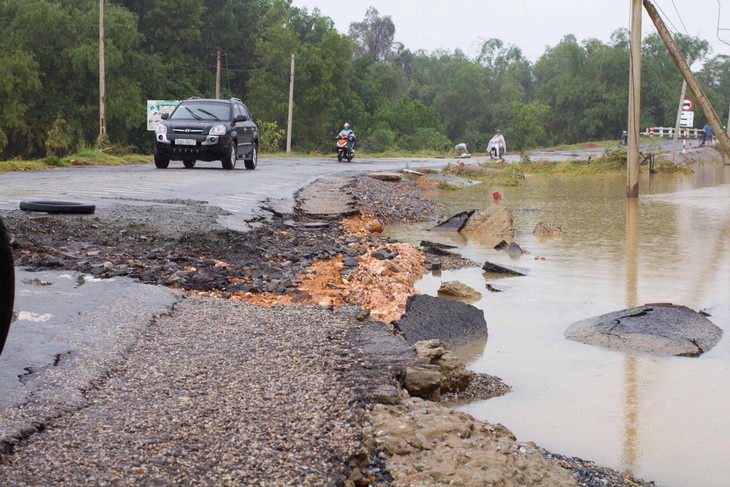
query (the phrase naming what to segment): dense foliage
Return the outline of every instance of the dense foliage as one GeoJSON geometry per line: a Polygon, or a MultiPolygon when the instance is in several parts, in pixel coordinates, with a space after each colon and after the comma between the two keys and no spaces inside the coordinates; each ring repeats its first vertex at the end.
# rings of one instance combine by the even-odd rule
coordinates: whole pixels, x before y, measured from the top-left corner
{"type": "MultiPolygon", "coordinates": [[[[472,59],[460,51],[414,52],[394,40],[397,25],[371,7],[362,22],[353,23],[347,35],[337,32],[330,18],[292,6],[290,0],[106,0],[105,9],[106,112],[108,136],[111,143],[150,153],[153,137],[146,129],[146,100],[215,96],[216,52],[221,49],[221,97],[241,97],[273,139],[264,141],[267,149],[283,148],[287,126],[291,55],[296,59],[292,143],[295,150],[329,150],[344,120],[352,124],[362,147],[372,150],[443,150],[464,141],[474,151],[483,151],[497,127],[506,135],[509,150],[618,137],[627,120],[629,48],[627,31],[619,28],[607,43],[594,39],[579,41],[569,34],[533,63],[525,58],[519,48],[492,38],[484,43],[479,55],[472,59]]],[[[0,98],[0,158],[56,156],[96,143],[99,129],[99,4],[93,0],[1,0],[0,5],[0,98]]],[[[674,126],[681,78],[656,33],[646,37],[643,48],[642,125],[674,126]]],[[[730,96],[730,58],[723,56],[707,59],[710,50],[706,41],[678,35],[679,46],[696,61],[706,60],[699,75],[717,112],[726,114],[730,96]]],[[[699,112],[694,124],[702,126],[704,119],[699,112]]]]}

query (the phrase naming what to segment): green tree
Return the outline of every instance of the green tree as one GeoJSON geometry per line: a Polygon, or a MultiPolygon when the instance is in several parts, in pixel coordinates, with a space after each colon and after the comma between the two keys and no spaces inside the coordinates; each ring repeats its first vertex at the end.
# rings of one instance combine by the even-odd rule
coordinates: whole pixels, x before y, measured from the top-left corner
{"type": "Polygon", "coordinates": [[[381,17],[377,9],[371,6],[366,12],[365,19],[361,22],[351,24],[349,30],[350,37],[356,42],[360,53],[368,53],[375,61],[384,61],[387,54],[392,50],[394,36],[396,29],[394,24],[390,16],[381,17]]]}
{"type": "Polygon", "coordinates": [[[29,53],[20,51],[0,55],[0,97],[3,101],[0,105],[0,155],[5,159],[21,154],[31,153],[40,142],[41,135],[38,131],[38,125],[34,121],[38,112],[38,101],[41,95],[41,83],[37,64],[29,53]]]}

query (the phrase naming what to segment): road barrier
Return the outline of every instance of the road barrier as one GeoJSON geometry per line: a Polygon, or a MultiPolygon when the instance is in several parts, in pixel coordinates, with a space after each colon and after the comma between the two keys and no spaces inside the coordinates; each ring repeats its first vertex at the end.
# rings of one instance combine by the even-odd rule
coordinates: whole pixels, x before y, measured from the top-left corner
{"type": "MultiPolygon", "coordinates": [[[[667,138],[673,138],[674,134],[674,127],[650,127],[639,135],[643,136],[667,138]]],[[[680,128],[679,136],[684,136],[686,131],[686,136],[689,138],[700,138],[704,131],[705,130],[697,128],[688,128],[690,129],[680,128]]]]}

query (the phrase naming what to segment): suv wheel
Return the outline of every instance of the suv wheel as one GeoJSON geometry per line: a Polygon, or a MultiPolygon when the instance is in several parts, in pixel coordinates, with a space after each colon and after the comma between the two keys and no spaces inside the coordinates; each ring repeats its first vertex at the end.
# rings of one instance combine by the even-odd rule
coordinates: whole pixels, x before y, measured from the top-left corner
{"type": "Polygon", "coordinates": [[[234,169],[236,164],[236,143],[234,140],[229,146],[226,157],[222,161],[222,168],[231,170],[234,169]]]}
{"type": "Polygon", "coordinates": [[[257,146],[256,142],[252,146],[250,157],[244,160],[244,162],[246,169],[251,170],[255,169],[257,166],[258,157],[257,146]]]}
{"type": "Polygon", "coordinates": [[[161,154],[156,151],[154,155],[154,159],[155,165],[157,168],[164,169],[168,167],[169,165],[169,158],[161,154]]]}
{"type": "Polygon", "coordinates": [[[184,167],[189,169],[194,167],[196,163],[196,160],[192,159],[187,159],[183,160],[184,167]]]}
{"type": "Polygon", "coordinates": [[[15,291],[15,281],[14,262],[12,254],[8,232],[1,219],[0,222],[0,351],[2,353],[12,319],[15,291]]]}

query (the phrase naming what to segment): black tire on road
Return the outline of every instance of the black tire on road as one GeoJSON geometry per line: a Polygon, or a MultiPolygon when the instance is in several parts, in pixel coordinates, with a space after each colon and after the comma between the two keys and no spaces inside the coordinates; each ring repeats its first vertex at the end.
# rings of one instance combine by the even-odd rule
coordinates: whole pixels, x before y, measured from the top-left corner
{"type": "Polygon", "coordinates": [[[0,354],[4,347],[12,319],[15,291],[15,281],[14,262],[10,243],[9,234],[1,219],[0,222],[0,354]]]}
{"type": "Polygon", "coordinates": [[[342,162],[343,158],[343,154],[342,151],[339,151],[337,155],[338,162],[342,162]]]}
{"type": "Polygon", "coordinates": [[[232,141],[228,149],[227,153],[225,157],[222,161],[222,166],[224,169],[231,170],[235,168],[237,158],[236,149],[236,141],[232,141]]]}
{"type": "Polygon", "coordinates": [[[251,170],[255,169],[257,166],[258,156],[257,145],[255,142],[252,146],[250,157],[244,160],[244,164],[246,169],[251,170]]]}
{"type": "Polygon", "coordinates": [[[26,211],[33,211],[51,213],[84,214],[93,214],[95,211],[95,204],[90,204],[77,202],[57,201],[21,201],[19,205],[19,209],[26,211]]]}
{"type": "Polygon", "coordinates": [[[194,167],[196,163],[196,160],[192,159],[185,159],[187,160],[183,160],[184,167],[189,169],[194,167]]]}
{"type": "Polygon", "coordinates": [[[160,169],[164,169],[168,167],[170,162],[169,158],[157,152],[155,152],[154,156],[154,160],[156,168],[160,169]]]}

